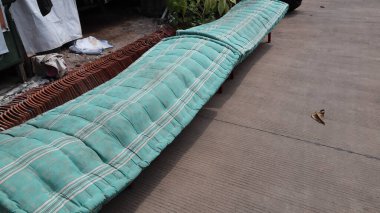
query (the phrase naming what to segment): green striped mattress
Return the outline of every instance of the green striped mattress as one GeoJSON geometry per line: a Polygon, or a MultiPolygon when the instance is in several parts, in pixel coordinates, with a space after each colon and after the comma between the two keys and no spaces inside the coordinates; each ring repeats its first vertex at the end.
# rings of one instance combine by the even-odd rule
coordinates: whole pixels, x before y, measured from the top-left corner
{"type": "MultiPolygon", "coordinates": [[[[0,133],[0,212],[91,212],[99,210],[102,205],[114,197],[132,182],[189,123],[206,102],[212,97],[244,55],[253,50],[242,51],[230,40],[214,36],[206,36],[200,33],[188,33],[163,40],[115,78],[87,93],[61,106],[47,112],[21,125],[0,133]]],[[[257,18],[253,7],[244,6],[268,3],[268,16],[282,17],[283,10],[277,3],[270,7],[271,0],[244,1],[231,10],[246,14],[233,22],[239,24],[257,18]]],[[[271,26],[266,26],[265,33],[270,32],[271,26]]],[[[250,41],[248,36],[242,34],[245,40],[250,41]]],[[[252,40],[256,41],[257,36],[252,35],[252,40]]],[[[231,19],[231,14],[222,18],[231,19]]],[[[243,28],[256,28],[248,25],[243,28]]],[[[228,31],[229,26],[222,28],[228,31]]]]}

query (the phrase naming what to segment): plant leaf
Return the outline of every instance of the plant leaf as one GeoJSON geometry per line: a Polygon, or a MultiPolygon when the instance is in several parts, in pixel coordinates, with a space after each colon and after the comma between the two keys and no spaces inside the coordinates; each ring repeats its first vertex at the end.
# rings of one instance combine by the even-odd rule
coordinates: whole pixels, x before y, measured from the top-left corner
{"type": "Polygon", "coordinates": [[[227,4],[226,3],[226,7],[224,13],[224,14],[228,12],[230,9],[229,5],[227,4]]]}
{"type": "Polygon", "coordinates": [[[213,0],[205,0],[204,5],[204,11],[203,9],[204,13],[205,14],[206,14],[210,13],[211,9],[211,1],[213,0]]]}
{"type": "Polygon", "coordinates": [[[211,11],[214,12],[217,7],[218,3],[218,0],[211,0],[211,11]]]}
{"type": "Polygon", "coordinates": [[[181,9],[182,15],[185,16],[187,11],[187,0],[179,0],[179,5],[181,9]]]}
{"type": "Polygon", "coordinates": [[[219,0],[218,7],[218,11],[220,16],[222,16],[224,13],[226,9],[227,4],[226,1],[227,0],[219,0]]]}

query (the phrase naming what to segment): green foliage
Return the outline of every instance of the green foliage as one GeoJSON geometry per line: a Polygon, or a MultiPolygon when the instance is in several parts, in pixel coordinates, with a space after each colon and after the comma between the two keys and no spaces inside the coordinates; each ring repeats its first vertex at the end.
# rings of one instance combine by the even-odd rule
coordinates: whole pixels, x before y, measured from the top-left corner
{"type": "Polygon", "coordinates": [[[235,4],[236,4],[236,0],[167,0],[168,7],[170,12],[169,15],[169,22],[174,25],[180,28],[185,28],[195,26],[202,24],[207,23],[216,19],[222,16],[235,4]]]}

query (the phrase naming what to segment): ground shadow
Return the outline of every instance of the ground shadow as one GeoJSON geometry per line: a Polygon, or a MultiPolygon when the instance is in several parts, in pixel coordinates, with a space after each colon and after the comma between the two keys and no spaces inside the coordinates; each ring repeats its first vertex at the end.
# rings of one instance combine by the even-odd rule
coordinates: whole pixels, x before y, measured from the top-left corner
{"type": "Polygon", "coordinates": [[[212,121],[212,118],[215,117],[215,112],[209,112],[211,119],[205,119],[198,116],[193,120],[173,142],[172,144],[168,146],[154,162],[145,170],[141,173],[131,185],[132,186],[125,190],[103,207],[101,211],[103,213],[126,212],[135,212],[140,205],[169,173],[176,165],[179,161],[198,140],[199,138],[207,128],[212,121]]]}
{"type": "Polygon", "coordinates": [[[16,87],[22,83],[22,79],[19,76],[17,71],[15,67],[14,67],[0,71],[2,72],[2,76],[0,79],[0,96],[4,95],[8,92],[16,87]]]}
{"type": "Polygon", "coordinates": [[[295,11],[292,11],[286,14],[285,18],[284,16],[285,20],[287,18],[292,18],[298,15],[302,14],[302,12],[297,10],[293,10],[295,11]]]}
{"type": "Polygon", "coordinates": [[[101,30],[105,28],[110,28],[122,25],[126,28],[130,27],[130,25],[126,25],[126,21],[133,23],[134,21],[138,21],[142,17],[138,10],[137,4],[126,1],[111,1],[111,2],[101,7],[97,7],[85,10],[79,12],[82,29],[84,35],[90,35],[96,33],[101,30]]]}
{"type": "Polygon", "coordinates": [[[287,13],[284,18],[285,19],[290,19],[294,18],[298,16],[313,16],[313,13],[310,11],[303,11],[303,10],[298,8],[298,9],[295,10],[287,13]]]}
{"type": "MultiPolygon", "coordinates": [[[[271,44],[261,43],[252,54],[239,65],[234,69],[234,79],[226,81],[223,85],[223,94],[216,94],[207,104],[205,108],[220,108],[232,97],[236,90],[249,72],[255,72],[254,66],[266,53],[272,46],[271,44]]],[[[202,112],[203,114],[203,109],[202,112]]]]}

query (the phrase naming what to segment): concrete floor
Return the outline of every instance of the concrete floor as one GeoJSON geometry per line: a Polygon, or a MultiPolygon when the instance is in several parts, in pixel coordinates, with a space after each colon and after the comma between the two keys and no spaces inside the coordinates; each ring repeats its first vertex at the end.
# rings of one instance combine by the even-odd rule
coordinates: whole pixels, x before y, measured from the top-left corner
{"type": "Polygon", "coordinates": [[[298,11],[286,17],[274,31],[272,44],[263,44],[242,64],[237,68],[235,80],[226,82],[224,93],[215,96],[176,140],[162,154],[152,165],[139,176],[132,186],[104,207],[103,212],[326,212],[380,212],[380,0],[305,0],[298,11]],[[326,127],[309,118],[311,113],[322,108],[326,109],[326,127]]]}

